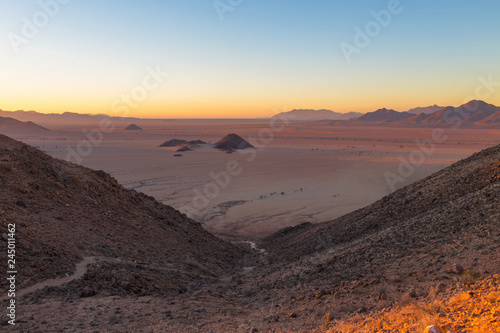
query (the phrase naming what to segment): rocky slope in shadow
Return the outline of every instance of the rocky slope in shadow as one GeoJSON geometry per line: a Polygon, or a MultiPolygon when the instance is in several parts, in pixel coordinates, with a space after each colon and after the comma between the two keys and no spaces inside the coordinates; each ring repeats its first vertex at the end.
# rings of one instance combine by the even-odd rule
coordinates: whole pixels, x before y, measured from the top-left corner
{"type": "MultiPolygon", "coordinates": [[[[16,224],[16,256],[19,270],[17,287],[21,289],[49,278],[61,277],[71,273],[83,257],[100,257],[100,263],[89,268],[90,275],[73,286],[75,293],[85,289],[92,294],[104,293],[129,294],[163,294],[183,292],[190,284],[217,279],[220,274],[233,266],[241,254],[241,250],[211,235],[198,224],[172,208],[159,203],[151,197],[124,188],[105,172],[92,170],[52,158],[29,146],[0,134],[0,225],[4,234],[0,236],[0,247],[7,249],[7,224],[16,224]]],[[[0,257],[3,264],[7,262],[6,251],[2,251],[0,257]]],[[[7,280],[0,281],[0,288],[5,288],[7,280]]]]}

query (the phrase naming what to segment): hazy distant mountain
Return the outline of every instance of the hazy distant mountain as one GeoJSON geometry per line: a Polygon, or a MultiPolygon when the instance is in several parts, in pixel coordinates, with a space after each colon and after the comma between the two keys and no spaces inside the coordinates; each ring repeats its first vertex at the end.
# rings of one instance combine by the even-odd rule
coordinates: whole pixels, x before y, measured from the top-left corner
{"type": "Polygon", "coordinates": [[[48,129],[42,126],[36,124],[30,121],[28,122],[24,122],[8,117],[0,117],[0,133],[31,132],[42,132],[49,131],[48,129]]]}
{"type": "Polygon", "coordinates": [[[284,117],[291,120],[302,121],[307,121],[330,120],[346,120],[358,117],[364,114],[356,112],[340,113],[329,110],[323,109],[318,110],[308,109],[296,109],[286,112],[281,112],[273,117],[284,117]]]}
{"type": "Polygon", "coordinates": [[[435,112],[444,108],[443,106],[433,105],[434,106],[423,107],[419,107],[408,110],[407,112],[411,114],[419,114],[423,113],[426,114],[430,114],[435,112]]]}
{"type": "Polygon", "coordinates": [[[90,121],[94,121],[98,118],[101,119],[104,115],[98,115],[80,114],[76,113],[66,112],[62,114],[54,114],[56,113],[48,114],[41,113],[34,111],[25,111],[21,110],[17,111],[4,111],[0,110],[0,116],[4,116],[13,118],[22,121],[47,122],[72,122],[85,120],[90,121]]]}
{"type": "Polygon", "coordinates": [[[495,113],[485,118],[480,121],[476,122],[477,125],[482,125],[495,124],[500,125],[500,113],[498,112],[495,113]]]}
{"type": "Polygon", "coordinates": [[[135,124],[132,124],[128,126],[124,129],[127,130],[134,131],[138,131],[143,130],[142,128],[135,124]]]}
{"type": "Polygon", "coordinates": [[[462,125],[485,125],[500,124],[500,107],[485,103],[484,101],[474,100],[458,107],[445,107],[431,114],[422,114],[416,115],[398,122],[400,124],[415,125],[417,124],[430,126],[437,125],[442,125],[450,123],[456,123],[460,121],[462,125]]]}
{"type": "Polygon", "coordinates": [[[362,122],[385,123],[393,122],[408,118],[413,115],[406,112],[400,112],[390,109],[383,108],[373,112],[368,113],[351,121],[362,122]]]}
{"type": "Polygon", "coordinates": [[[440,107],[436,105],[423,108],[416,108],[406,112],[400,112],[384,108],[373,112],[366,113],[360,117],[344,121],[339,120],[333,121],[326,121],[327,124],[348,125],[369,125],[374,124],[382,125],[387,124],[405,126],[418,126],[427,127],[438,126],[448,124],[455,124],[460,120],[460,125],[477,126],[485,126],[496,127],[500,126],[500,107],[486,103],[483,101],[474,100],[458,107],[440,107]],[[427,113],[434,109],[438,109],[432,113],[427,113]]]}
{"type": "Polygon", "coordinates": [[[120,118],[122,117],[113,117],[103,114],[94,115],[69,112],[67,112],[60,114],[53,113],[49,114],[40,113],[35,111],[6,111],[0,110],[0,116],[13,118],[22,121],[32,121],[39,124],[58,123],[69,123],[98,122],[105,118],[110,118],[111,120],[126,121],[131,123],[135,122],[154,121],[153,119],[144,119],[128,117],[120,118]]]}

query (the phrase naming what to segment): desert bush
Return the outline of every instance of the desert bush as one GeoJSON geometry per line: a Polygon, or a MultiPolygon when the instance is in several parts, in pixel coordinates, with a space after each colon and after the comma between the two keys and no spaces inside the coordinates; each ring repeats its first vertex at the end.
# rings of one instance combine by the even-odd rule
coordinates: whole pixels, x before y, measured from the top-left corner
{"type": "Polygon", "coordinates": [[[467,270],[463,272],[461,277],[460,280],[461,282],[466,284],[469,283],[473,283],[479,279],[480,277],[481,279],[481,275],[479,272],[472,270],[467,270]]]}

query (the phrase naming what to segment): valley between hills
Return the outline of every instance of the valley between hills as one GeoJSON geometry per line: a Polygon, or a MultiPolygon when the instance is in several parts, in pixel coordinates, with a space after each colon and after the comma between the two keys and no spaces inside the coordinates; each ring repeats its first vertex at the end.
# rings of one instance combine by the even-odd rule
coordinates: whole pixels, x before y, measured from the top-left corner
{"type": "MultiPolygon", "coordinates": [[[[422,332],[431,325],[439,326],[442,332],[497,332],[499,328],[500,218],[499,200],[500,170],[500,149],[497,130],[471,127],[453,128],[392,127],[389,134],[383,125],[326,124],[322,122],[292,122],[269,141],[259,141],[259,130],[266,129],[266,121],[180,121],[164,123],[142,121],[139,126],[119,122],[80,162],[68,156],[99,124],[44,123],[42,135],[39,127],[20,130],[0,138],[0,220],[3,230],[15,224],[16,255],[19,269],[16,279],[18,316],[15,331],[28,332],[422,332]],[[203,194],[206,184],[219,184],[219,193],[203,207],[195,207],[196,190],[203,194]],[[426,158],[420,163],[410,164],[416,153],[426,158]],[[414,171],[405,176],[401,169],[413,165],[414,171]],[[236,134],[227,135],[229,126],[236,134]]],[[[11,240],[6,231],[0,241],[6,248],[11,240]]],[[[0,281],[1,288],[7,291],[10,281],[0,281]]],[[[9,259],[2,253],[3,264],[9,259]]]]}

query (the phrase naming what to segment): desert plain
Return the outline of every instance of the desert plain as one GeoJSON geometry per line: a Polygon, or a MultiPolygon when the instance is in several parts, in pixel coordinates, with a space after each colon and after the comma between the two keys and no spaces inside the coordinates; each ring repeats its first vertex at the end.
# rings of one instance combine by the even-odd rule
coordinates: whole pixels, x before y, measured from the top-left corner
{"type": "Polygon", "coordinates": [[[112,130],[103,131],[99,123],[42,123],[50,130],[42,134],[11,133],[11,137],[36,147],[54,157],[68,160],[92,169],[103,170],[114,177],[127,188],[137,190],[179,210],[200,223],[209,231],[229,241],[258,240],[283,228],[307,222],[314,223],[331,220],[366,206],[394,191],[432,174],[463,158],[488,147],[494,146],[499,134],[498,129],[474,128],[419,128],[407,127],[335,125],[318,122],[288,122],[253,119],[249,120],[195,120],[143,121],[137,124],[143,130],[124,130],[131,122],[112,121],[112,130]],[[236,133],[256,147],[227,153],[213,148],[213,144],[229,133],[236,133]],[[207,143],[189,151],[177,152],[175,148],[160,148],[161,143],[172,139],[201,140],[207,143]]]}

